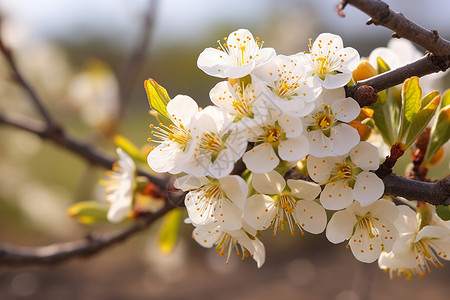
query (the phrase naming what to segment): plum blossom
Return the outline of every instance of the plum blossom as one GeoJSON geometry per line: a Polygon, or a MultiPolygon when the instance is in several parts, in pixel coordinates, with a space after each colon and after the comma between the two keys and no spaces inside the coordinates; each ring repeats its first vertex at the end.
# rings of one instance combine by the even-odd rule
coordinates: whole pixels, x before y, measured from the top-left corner
{"type": "Polygon", "coordinates": [[[302,180],[287,179],[287,189],[285,180],[277,171],[272,171],[264,174],[253,174],[252,184],[256,191],[261,193],[250,196],[245,203],[244,212],[244,218],[248,224],[258,230],[264,230],[272,226],[274,231],[274,237],[278,231],[283,231],[287,222],[291,235],[294,235],[296,225],[303,233],[303,230],[316,234],[321,233],[325,228],[327,220],[325,210],[317,203],[313,201],[319,194],[321,190],[319,185],[302,180]]]}
{"type": "Polygon", "coordinates": [[[264,81],[267,85],[270,91],[264,94],[267,105],[271,105],[285,114],[296,116],[305,116],[313,110],[314,106],[314,102],[322,91],[321,82],[317,79],[312,77],[310,72],[298,59],[293,56],[278,55],[269,62],[254,72],[254,75],[264,81]]]}
{"type": "Polygon", "coordinates": [[[247,135],[251,136],[250,141],[255,142],[255,146],[244,154],[242,158],[247,168],[251,171],[257,173],[264,173],[273,170],[279,163],[281,159],[290,162],[300,160],[308,154],[308,143],[306,139],[302,134],[302,122],[300,118],[275,112],[270,113],[266,122],[263,126],[255,127],[248,129],[247,135]]]}
{"type": "Polygon", "coordinates": [[[253,35],[247,29],[240,29],[230,34],[223,44],[218,40],[219,46],[217,49],[213,48],[207,48],[201,53],[197,61],[197,66],[202,70],[209,75],[222,78],[241,78],[249,74],[257,67],[263,65],[272,59],[276,54],[274,48],[262,48],[263,43],[259,42],[259,38],[254,39],[253,35]]]}
{"type": "Polygon", "coordinates": [[[192,146],[184,158],[183,164],[185,173],[198,177],[205,176],[209,176],[215,178],[220,178],[228,175],[232,170],[236,161],[241,158],[246,148],[247,140],[246,132],[231,126],[232,122],[231,116],[217,107],[209,106],[193,117],[191,125],[192,146]]]}
{"type": "Polygon", "coordinates": [[[320,184],[325,184],[325,187],[320,196],[320,201],[324,208],[331,210],[339,210],[347,207],[352,203],[354,199],[364,206],[371,204],[382,196],[384,192],[384,183],[378,176],[368,171],[377,169],[379,164],[379,155],[376,147],[366,142],[361,142],[351,150],[348,155],[320,158],[310,155],[307,157],[307,168],[309,175],[312,179],[320,184]]]}
{"type": "Polygon", "coordinates": [[[206,248],[210,248],[216,244],[216,249],[219,253],[219,256],[226,256],[226,264],[228,264],[233,250],[243,259],[249,256],[251,256],[256,262],[259,269],[265,263],[265,248],[261,241],[255,237],[256,232],[253,228],[248,228],[230,231],[224,229],[220,226],[214,223],[204,226],[197,226],[194,230],[192,236],[200,245],[206,248]]]}
{"type": "Polygon", "coordinates": [[[381,199],[365,207],[361,207],[359,203],[355,202],[344,210],[334,213],[328,224],[326,231],[326,235],[329,241],[333,243],[340,243],[345,240],[349,240],[348,244],[355,258],[362,262],[369,263],[373,262],[378,259],[383,249],[387,251],[391,250],[398,236],[396,228],[393,224],[399,214],[397,208],[393,203],[383,199],[381,199]]]}
{"type": "Polygon", "coordinates": [[[342,87],[350,81],[352,77],[352,71],[356,68],[359,63],[360,57],[359,53],[353,48],[349,47],[343,48],[343,42],[340,36],[328,33],[321,33],[310,47],[310,53],[300,53],[295,56],[305,61],[313,70],[313,75],[321,80],[324,88],[331,89],[342,87]]]}
{"type": "Polygon", "coordinates": [[[134,162],[121,148],[117,148],[117,152],[119,156],[119,160],[113,165],[112,171],[107,171],[108,179],[100,181],[105,187],[106,195],[104,199],[110,203],[110,207],[106,218],[113,223],[118,223],[125,219],[125,218],[132,208],[136,171],[136,167],[134,162]]]}
{"type": "Polygon", "coordinates": [[[392,252],[383,255],[380,259],[379,264],[380,268],[389,270],[391,275],[395,273],[400,276],[405,275],[408,280],[414,275],[421,277],[431,272],[432,267],[438,268],[443,266],[439,259],[450,260],[450,228],[449,223],[444,221],[437,216],[434,207],[429,207],[430,211],[431,221],[423,223],[428,225],[423,226],[420,214],[416,214],[410,207],[403,205],[398,207],[399,211],[399,215],[394,224],[398,229],[400,236],[393,246],[392,252]]]}
{"type": "Polygon", "coordinates": [[[225,111],[233,117],[233,123],[242,130],[251,127],[263,125],[267,118],[268,114],[268,107],[261,96],[262,88],[262,83],[253,81],[252,83],[236,83],[232,85],[227,81],[223,81],[216,84],[210,92],[210,98],[213,103],[225,111]]]}
{"type": "Polygon", "coordinates": [[[310,154],[320,157],[339,155],[345,154],[360,141],[360,137],[356,129],[345,123],[353,120],[360,114],[360,106],[353,98],[345,98],[345,92],[343,88],[331,90],[324,90],[316,102],[316,107],[311,114],[307,115],[303,118],[303,122],[305,130],[305,135],[308,140],[310,148],[310,154]]]}
{"type": "Polygon", "coordinates": [[[158,139],[148,139],[161,144],[151,150],[147,159],[150,168],[159,173],[168,172],[174,174],[180,173],[186,169],[182,166],[183,157],[187,151],[192,140],[190,126],[192,118],[198,111],[198,105],[193,99],[188,96],[182,95],[178,95],[167,104],[167,109],[168,115],[172,124],[167,126],[161,123],[156,128],[153,124],[149,126],[153,129],[151,133],[158,139]]]}
{"type": "Polygon", "coordinates": [[[197,178],[187,175],[176,180],[174,184],[177,188],[190,191],[185,198],[185,205],[187,209],[189,217],[195,225],[206,225],[215,222],[221,226],[221,228],[228,230],[239,230],[242,226],[243,207],[247,196],[248,190],[247,184],[241,177],[234,175],[225,177],[218,179],[213,179],[205,177],[197,178]]]}

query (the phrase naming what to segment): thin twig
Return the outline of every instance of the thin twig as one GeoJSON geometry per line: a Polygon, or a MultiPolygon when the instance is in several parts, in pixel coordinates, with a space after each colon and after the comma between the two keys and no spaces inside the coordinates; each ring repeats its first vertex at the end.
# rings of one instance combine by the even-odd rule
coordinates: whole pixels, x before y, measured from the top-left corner
{"type": "Polygon", "coordinates": [[[133,225],[121,231],[105,234],[97,234],[93,233],[81,240],[55,244],[39,247],[21,247],[4,244],[0,246],[0,266],[11,265],[15,266],[24,265],[45,265],[59,263],[77,257],[86,257],[100,252],[116,244],[123,242],[135,234],[143,231],[161,217],[175,207],[166,201],[166,205],[156,212],[140,216],[133,225]]]}
{"type": "Polygon", "coordinates": [[[130,101],[130,96],[133,88],[136,83],[139,72],[143,66],[147,56],[151,38],[153,31],[153,27],[156,15],[158,0],[149,0],[147,9],[144,16],[141,29],[135,46],[131,52],[123,67],[119,77],[119,93],[120,99],[119,120],[123,115],[126,107],[130,101]]]}

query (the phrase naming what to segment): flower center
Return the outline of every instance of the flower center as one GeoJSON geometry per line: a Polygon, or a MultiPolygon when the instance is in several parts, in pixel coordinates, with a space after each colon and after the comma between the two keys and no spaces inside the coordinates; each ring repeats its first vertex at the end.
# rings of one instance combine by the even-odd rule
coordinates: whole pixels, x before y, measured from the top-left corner
{"type": "Polygon", "coordinates": [[[199,147],[201,151],[201,153],[206,154],[210,154],[211,156],[211,161],[214,162],[217,158],[220,151],[226,148],[222,140],[218,135],[217,133],[211,132],[205,132],[201,138],[200,140],[199,147]]]}
{"type": "Polygon", "coordinates": [[[277,212],[274,219],[272,221],[271,226],[274,230],[273,235],[276,236],[277,231],[283,232],[285,228],[286,223],[288,224],[289,230],[292,236],[294,235],[295,227],[296,225],[302,232],[302,229],[295,219],[293,212],[297,205],[297,200],[289,194],[283,194],[276,198],[275,199],[275,205],[277,209],[277,212]]]}
{"type": "Polygon", "coordinates": [[[322,75],[326,75],[328,72],[328,67],[327,58],[323,57],[318,57],[317,56],[316,61],[318,61],[318,65],[316,67],[316,74],[322,75]]]}
{"type": "Polygon", "coordinates": [[[225,264],[228,264],[233,249],[235,249],[237,255],[240,256],[242,255],[242,260],[243,260],[247,257],[249,257],[249,252],[240,244],[238,242],[234,237],[227,233],[223,232],[221,236],[219,237],[217,245],[215,249],[219,252],[218,255],[220,256],[224,256],[225,254],[226,260],[225,264]]]}
{"type": "Polygon", "coordinates": [[[266,135],[266,140],[271,143],[273,143],[278,142],[281,136],[281,132],[278,128],[274,127],[270,127],[270,128],[266,130],[265,137],[266,135]]]}
{"type": "Polygon", "coordinates": [[[353,169],[352,167],[348,165],[343,164],[338,166],[337,165],[336,171],[337,175],[342,179],[347,179],[352,178],[353,173],[353,169]]]}
{"type": "MultiPolygon", "coordinates": [[[[172,124],[168,126],[164,125],[163,123],[159,123],[159,127],[155,127],[151,123],[150,128],[158,130],[155,132],[153,129],[151,132],[152,135],[156,137],[159,141],[154,141],[161,143],[169,141],[174,142],[179,144],[182,151],[184,151],[188,143],[191,138],[190,132],[181,124],[172,124]]],[[[152,141],[151,137],[147,140],[152,141]]]]}

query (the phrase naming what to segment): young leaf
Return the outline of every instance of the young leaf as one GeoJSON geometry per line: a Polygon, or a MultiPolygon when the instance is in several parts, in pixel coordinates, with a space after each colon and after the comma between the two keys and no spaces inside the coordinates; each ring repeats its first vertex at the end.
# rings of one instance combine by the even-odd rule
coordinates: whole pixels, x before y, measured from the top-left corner
{"type": "Polygon", "coordinates": [[[434,127],[432,128],[430,140],[427,149],[424,160],[424,162],[429,162],[433,156],[439,149],[442,145],[446,143],[450,138],[450,105],[447,106],[441,109],[435,123],[434,127]]]}
{"type": "Polygon", "coordinates": [[[114,142],[117,146],[121,148],[131,157],[135,160],[137,160],[146,163],[146,159],[141,152],[139,148],[138,148],[130,141],[126,138],[120,135],[116,135],[115,137],[114,135],[114,142]]]}
{"type": "Polygon", "coordinates": [[[439,93],[438,91],[432,91],[423,98],[421,102],[421,108],[419,109],[422,109],[432,101],[439,93]]]}
{"type": "Polygon", "coordinates": [[[164,116],[168,118],[168,114],[166,106],[171,99],[168,95],[167,91],[154,80],[150,78],[150,79],[145,80],[144,84],[148,99],[151,108],[155,110],[164,116]]]}
{"type": "Polygon", "coordinates": [[[169,255],[173,250],[176,244],[178,237],[179,229],[181,221],[182,213],[182,209],[174,209],[168,213],[164,217],[163,222],[159,230],[158,240],[159,244],[159,248],[163,255],[169,255]]]}
{"type": "Polygon", "coordinates": [[[436,111],[439,105],[440,101],[440,97],[439,92],[426,106],[417,113],[413,119],[407,136],[405,145],[408,147],[412,144],[423,131],[426,127],[432,118],[436,111]]]}
{"type": "Polygon", "coordinates": [[[438,205],[440,206],[436,206],[436,212],[441,219],[445,221],[446,221],[450,220],[450,207],[448,206],[438,205]]]}
{"type": "Polygon", "coordinates": [[[450,89],[448,89],[443,93],[442,97],[441,106],[442,108],[447,106],[450,105],[450,89]]]}
{"type": "Polygon", "coordinates": [[[91,225],[96,223],[105,222],[107,221],[108,206],[104,204],[94,201],[83,201],[74,204],[68,208],[67,212],[70,217],[83,224],[91,225]]]}
{"type": "Polygon", "coordinates": [[[421,105],[421,89],[419,85],[419,77],[412,77],[405,80],[402,87],[402,111],[400,123],[401,123],[399,135],[397,141],[402,141],[407,132],[414,117],[420,109],[421,105]]]}
{"type": "Polygon", "coordinates": [[[380,57],[377,57],[377,68],[378,74],[380,74],[386,72],[390,70],[390,68],[386,62],[380,57]]]}

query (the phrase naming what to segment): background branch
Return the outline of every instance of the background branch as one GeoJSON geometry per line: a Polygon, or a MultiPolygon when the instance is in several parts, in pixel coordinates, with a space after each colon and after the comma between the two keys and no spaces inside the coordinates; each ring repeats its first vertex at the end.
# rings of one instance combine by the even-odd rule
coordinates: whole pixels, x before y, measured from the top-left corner
{"type": "Polygon", "coordinates": [[[139,216],[137,220],[129,227],[121,231],[106,234],[92,233],[82,240],[60,243],[39,247],[20,247],[4,244],[0,246],[0,265],[11,265],[15,266],[22,265],[45,265],[63,262],[76,257],[86,257],[100,252],[116,244],[123,242],[133,235],[145,230],[158,219],[175,207],[166,201],[166,205],[156,212],[139,216]]]}

